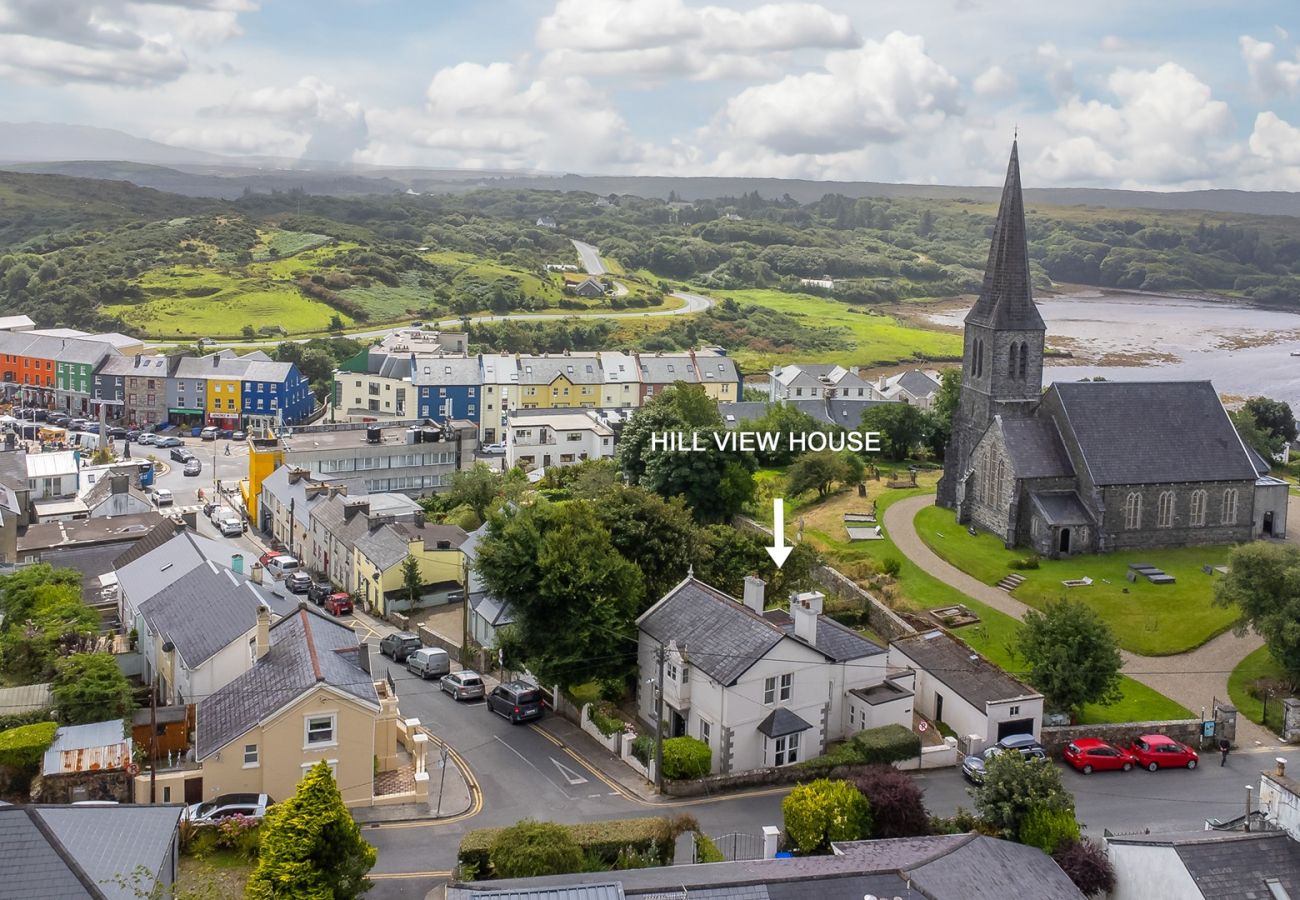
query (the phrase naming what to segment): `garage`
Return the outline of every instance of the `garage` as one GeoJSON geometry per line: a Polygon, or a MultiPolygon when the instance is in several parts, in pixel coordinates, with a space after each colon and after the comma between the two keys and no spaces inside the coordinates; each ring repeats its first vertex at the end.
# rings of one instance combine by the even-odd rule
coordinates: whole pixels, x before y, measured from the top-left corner
{"type": "Polygon", "coordinates": [[[997,728],[997,740],[1000,740],[1010,735],[1023,734],[1034,734],[1034,722],[1033,718],[1020,718],[1018,719],[1010,720],[999,722],[997,728]]]}

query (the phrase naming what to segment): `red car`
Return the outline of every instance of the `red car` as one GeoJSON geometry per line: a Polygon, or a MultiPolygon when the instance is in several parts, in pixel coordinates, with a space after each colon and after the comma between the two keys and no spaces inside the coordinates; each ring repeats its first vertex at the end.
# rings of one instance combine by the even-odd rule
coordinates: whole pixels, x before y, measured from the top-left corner
{"type": "Polygon", "coordinates": [[[353,604],[350,595],[345,592],[336,592],[327,597],[324,603],[324,608],[330,615],[339,616],[353,613],[353,604]]]}
{"type": "Polygon", "coordinates": [[[1076,769],[1086,774],[1090,774],[1094,771],[1115,770],[1130,771],[1134,765],[1134,756],[1127,751],[1096,738],[1080,738],[1067,745],[1063,752],[1063,759],[1076,769]]]}
{"type": "Polygon", "coordinates": [[[265,568],[269,561],[285,554],[279,551],[270,550],[260,556],[258,562],[265,568]]]}
{"type": "Polygon", "coordinates": [[[1153,772],[1160,768],[1175,767],[1184,767],[1195,770],[1199,761],[1199,755],[1194,749],[1165,735],[1154,734],[1140,736],[1131,745],[1129,750],[1138,765],[1142,765],[1153,772]]]}

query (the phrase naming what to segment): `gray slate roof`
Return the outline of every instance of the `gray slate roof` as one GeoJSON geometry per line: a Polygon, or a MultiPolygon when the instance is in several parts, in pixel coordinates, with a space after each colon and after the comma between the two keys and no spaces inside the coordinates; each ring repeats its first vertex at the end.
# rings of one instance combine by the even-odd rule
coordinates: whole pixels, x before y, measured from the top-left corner
{"type": "Polygon", "coordinates": [[[1072,430],[1096,484],[1109,485],[1255,480],[1257,472],[1210,381],[1156,382],[1127,381],[1123,382],[1055,382],[1050,389],[1058,398],[1067,420],[1061,425],[1072,430]]]}
{"type": "Polygon", "coordinates": [[[206,560],[199,563],[139,605],[139,611],[154,632],[173,642],[180,657],[191,668],[195,668],[255,627],[258,608],[264,603],[277,615],[287,615],[297,606],[296,600],[279,590],[256,584],[246,576],[206,560]]]}
{"type": "Polygon", "coordinates": [[[849,430],[858,430],[861,426],[862,415],[870,408],[887,403],[896,402],[882,399],[848,398],[835,397],[825,399],[826,414],[817,418],[840,426],[849,430]]]}
{"type": "Polygon", "coordinates": [[[410,370],[412,382],[417,385],[480,385],[482,381],[481,369],[478,357],[440,357],[427,355],[418,358],[410,370]]]}
{"type": "MultiPolygon", "coordinates": [[[[649,353],[640,353],[638,357],[640,365],[641,380],[648,384],[670,384],[680,381],[688,383],[697,383],[701,380],[688,355],[667,355],[659,356],[649,353]]],[[[719,379],[709,379],[715,381],[719,379]]]]}
{"type": "Polygon", "coordinates": [[[328,685],[378,709],[378,699],[373,676],[361,668],[360,654],[369,652],[350,628],[302,601],[295,612],[272,624],[269,632],[270,646],[266,655],[257,661],[251,669],[200,702],[196,714],[196,756],[201,760],[222,748],[292,701],[319,685],[328,685]]]}
{"type": "Polygon", "coordinates": [[[914,396],[919,397],[925,397],[937,391],[941,385],[923,371],[916,369],[912,369],[903,373],[897,380],[895,384],[914,396]]]}
{"type": "MultiPolygon", "coordinates": [[[[817,620],[816,649],[835,662],[841,662],[873,656],[887,652],[885,648],[878,645],[849,628],[823,614],[817,620]]],[[[764,613],[764,618],[780,627],[789,636],[795,640],[794,621],[790,614],[784,610],[770,610],[764,613]]]]}
{"type": "Polygon", "coordinates": [[[1075,491],[1063,491],[1061,492],[1031,492],[1031,499],[1049,525],[1061,526],[1092,525],[1092,518],[1075,491]]]}
{"type": "Polygon", "coordinates": [[[502,600],[485,591],[471,593],[469,597],[471,608],[491,626],[496,627],[511,624],[513,620],[513,610],[509,601],[502,600]]]}
{"type": "Polygon", "coordinates": [[[178,532],[183,530],[183,526],[177,524],[173,519],[167,518],[157,523],[139,540],[113,560],[113,568],[119,570],[161,546],[174,537],[178,532]]]}
{"type": "Polygon", "coordinates": [[[5,888],[5,896],[21,900],[79,900],[83,898],[105,896],[45,824],[36,808],[9,806],[0,809],[0,882],[5,888]]]}
{"type": "Polygon", "coordinates": [[[1000,424],[1015,478],[1069,477],[1075,474],[1073,466],[1054,422],[1049,420],[1025,417],[1005,417],[997,416],[997,420],[1000,424]]]}
{"type": "MultiPolygon", "coordinates": [[[[113,880],[120,875],[129,879],[139,866],[156,875],[170,864],[171,848],[183,806],[169,805],[131,805],[80,807],[69,806],[36,808],[37,814],[67,852],[92,881],[97,884],[105,897],[126,900],[137,896],[134,890],[118,887],[113,880]]],[[[146,890],[152,885],[141,884],[146,890]]]]}
{"type": "MultiPolygon", "coordinates": [[[[115,563],[120,588],[128,599],[137,606],[205,560],[228,564],[235,549],[231,545],[204,537],[183,529],[180,533],[123,563],[115,563]]],[[[161,536],[146,535],[141,541],[152,543],[161,536]]],[[[123,558],[133,555],[127,552],[123,558]]]]}
{"type": "Polygon", "coordinates": [[[22,450],[6,450],[0,449],[0,483],[5,485],[16,491],[24,491],[29,489],[26,459],[26,452],[22,450]]]}
{"type": "Polygon", "coordinates": [[[797,714],[785,707],[779,707],[775,709],[756,726],[756,730],[768,737],[773,739],[804,731],[809,729],[813,726],[797,714]]]}
{"type": "Polygon", "coordinates": [[[573,384],[601,384],[602,376],[598,357],[592,356],[561,356],[521,356],[518,361],[519,384],[549,384],[562,375],[573,384]]]}
{"type": "Polygon", "coordinates": [[[938,629],[892,641],[891,646],[896,647],[918,666],[946,685],[958,695],[981,711],[988,703],[1017,698],[1040,697],[1032,688],[1012,677],[956,639],[938,629]]]}
{"type": "Polygon", "coordinates": [[[1002,329],[1045,331],[1045,326],[1032,298],[1017,143],[1013,142],[1006,178],[992,237],[983,283],[975,304],[964,321],[1002,329]]]}
{"type": "Polygon", "coordinates": [[[1203,895],[1208,898],[1271,898],[1264,879],[1276,878],[1292,897],[1300,897],[1300,845],[1284,832],[1258,833],[1229,833],[1201,832],[1202,838],[1175,842],[1174,850],[1203,895]]]}

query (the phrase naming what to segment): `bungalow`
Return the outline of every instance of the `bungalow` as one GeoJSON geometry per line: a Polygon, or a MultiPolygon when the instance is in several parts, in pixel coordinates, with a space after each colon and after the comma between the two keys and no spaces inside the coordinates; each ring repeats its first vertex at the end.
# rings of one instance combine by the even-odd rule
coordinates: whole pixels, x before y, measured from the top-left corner
{"type": "Polygon", "coordinates": [[[594,276],[589,276],[581,281],[569,287],[570,292],[577,296],[588,298],[596,298],[605,296],[606,290],[603,284],[594,276]]]}

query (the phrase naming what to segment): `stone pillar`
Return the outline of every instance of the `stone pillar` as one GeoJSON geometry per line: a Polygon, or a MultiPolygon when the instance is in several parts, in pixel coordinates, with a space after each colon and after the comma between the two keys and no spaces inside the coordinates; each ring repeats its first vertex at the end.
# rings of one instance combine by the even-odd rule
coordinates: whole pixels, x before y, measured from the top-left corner
{"type": "Polygon", "coordinates": [[[1300,699],[1294,698],[1286,698],[1282,700],[1284,712],[1283,719],[1283,740],[1289,743],[1300,742],[1300,699]]]}
{"type": "Polygon", "coordinates": [[[774,859],[778,850],[778,841],[780,830],[775,826],[767,825],[763,827],[763,859],[774,859]]]}
{"type": "Polygon", "coordinates": [[[381,688],[379,692],[380,711],[375,721],[375,754],[378,759],[379,771],[390,771],[398,765],[397,740],[397,723],[398,713],[397,698],[387,693],[387,682],[377,682],[376,687],[381,688]]]}
{"type": "Polygon", "coordinates": [[[1236,722],[1238,712],[1234,705],[1224,702],[1217,702],[1214,707],[1213,713],[1215,724],[1215,741],[1226,739],[1235,746],[1236,742],[1235,738],[1236,722]]]}

